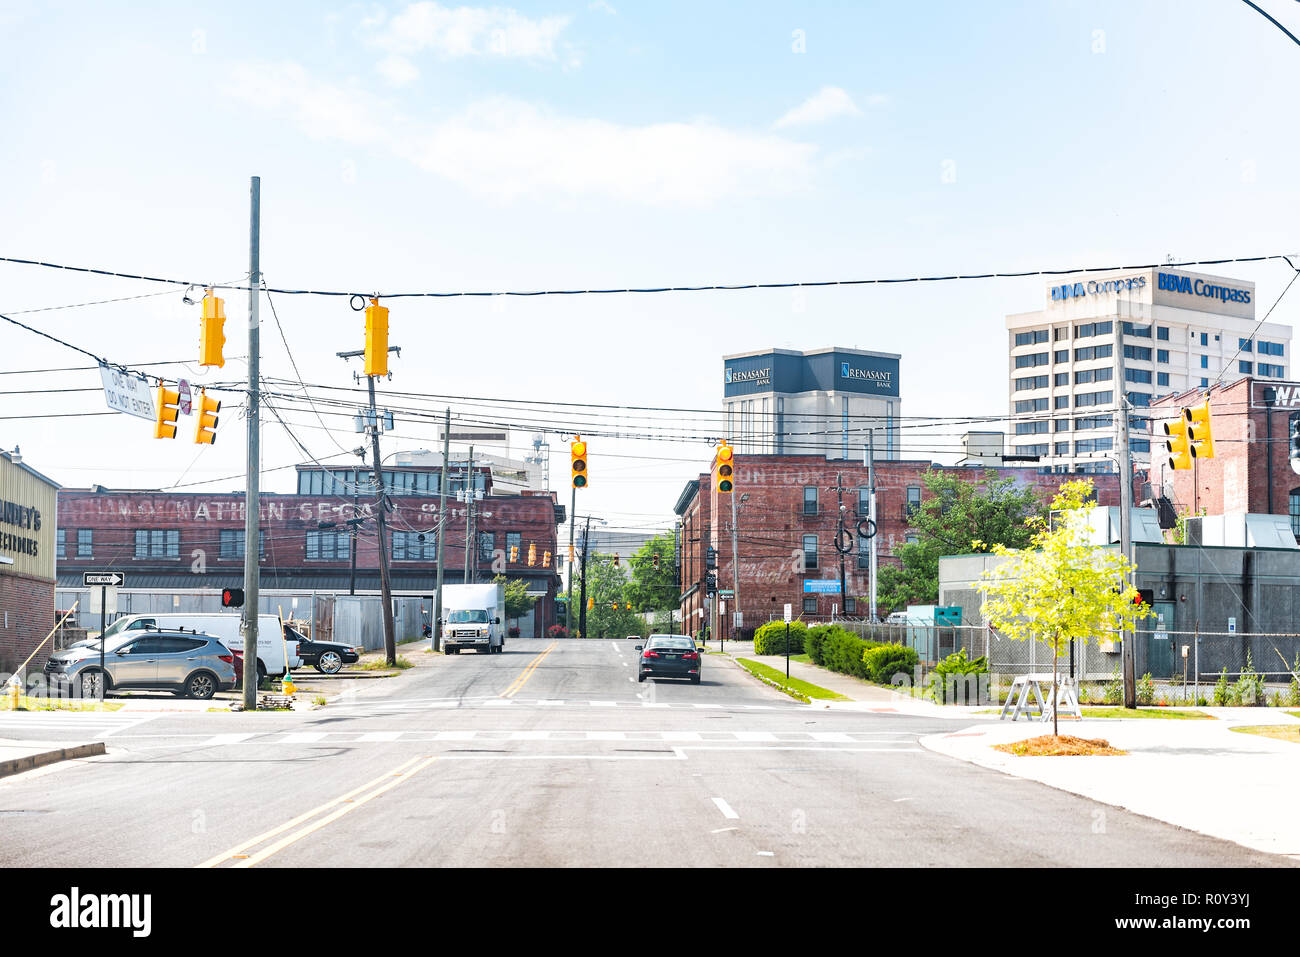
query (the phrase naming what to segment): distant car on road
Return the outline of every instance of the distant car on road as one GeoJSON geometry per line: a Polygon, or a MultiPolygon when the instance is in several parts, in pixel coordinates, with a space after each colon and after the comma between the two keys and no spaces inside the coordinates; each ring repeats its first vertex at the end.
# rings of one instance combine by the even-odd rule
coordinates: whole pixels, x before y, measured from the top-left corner
{"type": "Polygon", "coordinates": [[[313,640],[305,637],[289,625],[285,625],[285,637],[290,642],[297,642],[297,653],[304,665],[311,665],[322,673],[330,675],[338,673],[344,665],[356,663],[359,659],[361,648],[344,643],[313,640]]]}
{"type": "Polygon", "coordinates": [[[641,636],[637,635],[629,635],[625,637],[629,640],[640,640],[641,636]]]}
{"type": "MultiPolygon", "coordinates": [[[[218,639],[208,635],[176,630],[159,631],[150,629],[127,631],[107,637],[104,652],[105,692],[123,690],[166,690],[180,696],[208,699],[217,691],[229,690],[235,683],[234,653],[218,639]]],[[[52,685],[67,685],[83,698],[98,697],[100,678],[100,644],[95,644],[69,649],[50,657],[45,666],[44,675],[52,685]]]]}
{"type": "Polygon", "coordinates": [[[638,682],[644,681],[647,677],[688,679],[693,683],[701,683],[701,657],[692,637],[680,635],[651,634],[644,645],[635,646],[641,653],[638,668],[638,682]]]}

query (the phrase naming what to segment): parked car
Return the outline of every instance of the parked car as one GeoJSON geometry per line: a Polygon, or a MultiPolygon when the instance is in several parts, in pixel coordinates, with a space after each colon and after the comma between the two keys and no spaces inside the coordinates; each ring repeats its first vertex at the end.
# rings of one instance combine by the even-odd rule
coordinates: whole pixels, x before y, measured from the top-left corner
{"type": "Polygon", "coordinates": [[[358,661],[362,648],[338,642],[317,641],[304,636],[289,625],[285,625],[285,637],[290,643],[297,641],[297,653],[304,665],[314,666],[321,673],[331,675],[338,673],[345,664],[352,664],[358,661]]]}
{"type": "MultiPolygon", "coordinates": [[[[106,637],[104,651],[105,693],[122,690],[166,690],[180,696],[208,699],[216,692],[231,689],[235,684],[234,653],[218,639],[208,635],[192,632],[135,629],[106,637]]],[[[96,644],[66,650],[50,657],[43,671],[51,685],[67,686],[82,697],[98,697],[100,677],[100,644],[96,644]]]]}
{"type": "Polygon", "coordinates": [[[701,681],[701,657],[692,637],[680,635],[651,634],[644,646],[638,644],[635,648],[641,652],[638,668],[638,681],[644,681],[647,677],[682,678],[697,684],[701,681]]]}
{"type": "MultiPolygon", "coordinates": [[[[141,613],[119,618],[104,631],[110,642],[115,636],[139,630],[193,630],[214,636],[239,656],[244,653],[244,637],[240,630],[242,615],[234,613],[141,613]]],[[[263,614],[258,616],[257,663],[259,683],[268,676],[281,676],[288,668],[299,667],[302,663],[297,655],[292,642],[285,640],[278,615],[263,614]]]]}

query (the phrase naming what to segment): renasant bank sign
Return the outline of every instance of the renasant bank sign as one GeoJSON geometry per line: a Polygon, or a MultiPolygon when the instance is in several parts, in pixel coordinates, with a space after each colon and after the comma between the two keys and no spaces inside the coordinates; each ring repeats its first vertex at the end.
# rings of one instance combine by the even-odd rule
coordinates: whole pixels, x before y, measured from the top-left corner
{"type": "Polygon", "coordinates": [[[751,382],[762,385],[771,385],[771,367],[748,370],[734,370],[727,366],[724,376],[725,384],[730,385],[736,383],[742,383],[751,382]]]}
{"type": "Polygon", "coordinates": [[[878,388],[889,389],[892,383],[892,372],[885,370],[857,368],[847,361],[841,361],[840,377],[852,380],[863,380],[875,383],[878,388]]]}

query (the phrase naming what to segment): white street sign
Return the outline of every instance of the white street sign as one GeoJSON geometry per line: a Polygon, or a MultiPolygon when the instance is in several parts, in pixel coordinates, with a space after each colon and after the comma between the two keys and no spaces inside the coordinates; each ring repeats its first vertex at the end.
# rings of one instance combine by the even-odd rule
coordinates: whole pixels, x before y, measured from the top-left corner
{"type": "Polygon", "coordinates": [[[1234,617],[1228,617],[1228,629],[1229,633],[1235,633],[1236,631],[1237,619],[1234,617]]]}
{"type": "Polygon", "coordinates": [[[145,419],[155,418],[152,393],[146,380],[137,376],[128,374],[101,364],[100,369],[106,402],[110,409],[145,419]]]}
{"type": "Polygon", "coordinates": [[[784,603],[784,622],[788,623],[792,621],[792,604],[788,603],[784,603]]]}
{"type": "Polygon", "coordinates": [[[739,611],[735,611],[733,617],[733,625],[736,630],[743,628],[743,613],[739,611]]]}

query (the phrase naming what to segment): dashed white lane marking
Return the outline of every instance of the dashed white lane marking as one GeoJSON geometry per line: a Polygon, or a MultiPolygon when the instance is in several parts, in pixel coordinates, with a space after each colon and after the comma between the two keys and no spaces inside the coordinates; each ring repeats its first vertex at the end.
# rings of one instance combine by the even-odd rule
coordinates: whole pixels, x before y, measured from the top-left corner
{"type": "Polygon", "coordinates": [[[722,797],[713,797],[712,800],[724,817],[728,819],[738,819],[739,816],[722,797]]]}
{"type": "Polygon", "coordinates": [[[732,831],[738,830],[738,827],[731,826],[729,827],[714,829],[709,833],[715,834],[732,831]]]}
{"type": "Polygon", "coordinates": [[[774,857],[774,852],[768,851],[759,851],[756,856],[761,856],[774,857]]]}

